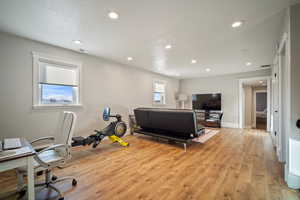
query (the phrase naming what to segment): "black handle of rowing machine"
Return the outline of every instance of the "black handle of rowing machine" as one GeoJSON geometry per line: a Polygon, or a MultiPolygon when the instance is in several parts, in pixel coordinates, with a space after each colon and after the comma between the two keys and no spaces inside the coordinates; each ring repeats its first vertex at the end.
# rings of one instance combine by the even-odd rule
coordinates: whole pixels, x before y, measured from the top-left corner
{"type": "Polygon", "coordinates": [[[111,115],[108,117],[113,117],[117,119],[119,121],[121,121],[122,118],[121,115],[117,114],[115,115],[111,115]]]}
{"type": "Polygon", "coordinates": [[[94,130],[94,132],[98,133],[102,133],[102,132],[98,130],[94,130]]]}

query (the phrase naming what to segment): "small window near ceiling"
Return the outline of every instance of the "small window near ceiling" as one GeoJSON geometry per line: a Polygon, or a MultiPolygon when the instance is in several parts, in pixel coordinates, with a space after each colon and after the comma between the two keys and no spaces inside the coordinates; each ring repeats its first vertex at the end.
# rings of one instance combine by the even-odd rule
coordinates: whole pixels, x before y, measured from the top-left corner
{"type": "Polygon", "coordinates": [[[153,104],[162,105],[166,104],[166,82],[164,81],[154,81],[153,86],[153,104]]]}
{"type": "Polygon", "coordinates": [[[81,91],[80,90],[80,78],[81,64],[72,62],[55,59],[48,56],[42,56],[36,53],[33,53],[33,73],[34,78],[33,85],[33,106],[43,107],[44,106],[76,106],[81,105],[80,98],[81,91]]]}

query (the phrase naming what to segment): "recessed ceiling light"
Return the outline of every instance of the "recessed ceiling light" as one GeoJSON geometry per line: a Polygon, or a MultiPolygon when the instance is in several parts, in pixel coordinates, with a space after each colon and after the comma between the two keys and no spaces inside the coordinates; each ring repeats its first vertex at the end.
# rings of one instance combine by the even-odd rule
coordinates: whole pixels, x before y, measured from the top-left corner
{"type": "Polygon", "coordinates": [[[169,44],[165,46],[165,49],[171,49],[172,47],[173,46],[169,44]]]}
{"type": "Polygon", "coordinates": [[[246,65],[247,66],[251,66],[253,64],[251,62],[247,62],[246,65]]]}
{"type": "Polygon", "coordinates": [[[83,43],[79,40],[73,40],[73,43],[77,44],[81,44],[83,43]]]}
{"type": "Polygon", "coordinates": [[[119,18],[119,14],[115,12],[109,12],[108,15],[110,19],[118,19],[119,18]]]}
{"type": "Polygon", "coordinates": [[[264,81],[259,81],[260,84],[264,83],[262,82],[264,81]]]}
{"type": "Polygon", "coordinates": [[[193,59],[191,60],[191,64],[196,64],[197,62],[197,60],[193,59]]]}
{"type": "Polygon", "coordinates": [[[132,61],[134,59],[131,57],[127,57],[128,62],[129,61],[132,61]]]}
{"type": "Polygon", "coordinates": [[[210,72],[212,70],[210,68],[206,68],[205,70],[206,72],[210,72]]]}
{"type": "Polygon", "coordinates": [[[243,22],[241,21],[237,21],[233,23],[232,26],[234,28],[236,28],[242,26],[243,22]]]}

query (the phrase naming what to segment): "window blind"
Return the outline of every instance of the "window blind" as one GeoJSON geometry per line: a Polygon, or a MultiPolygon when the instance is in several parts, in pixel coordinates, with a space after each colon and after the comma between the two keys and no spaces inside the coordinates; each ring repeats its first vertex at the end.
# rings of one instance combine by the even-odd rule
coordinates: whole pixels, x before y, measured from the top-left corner
{"type": "Polygon", "coordinates": [[[67,66],[65,67],[57,66],[53,64],[45,63],[40,63],[39,70],[40,71],[39,82],[45,84],[67,85],[74,86],[78,86],[78,78],[76,68],[71,67],[67,66]]]}
{"type": "Polygon", "coordinates": [[[165,84],[163,83],[156,82],[154,85],[154,92],[164,93],[165,91],[165,84]]]}

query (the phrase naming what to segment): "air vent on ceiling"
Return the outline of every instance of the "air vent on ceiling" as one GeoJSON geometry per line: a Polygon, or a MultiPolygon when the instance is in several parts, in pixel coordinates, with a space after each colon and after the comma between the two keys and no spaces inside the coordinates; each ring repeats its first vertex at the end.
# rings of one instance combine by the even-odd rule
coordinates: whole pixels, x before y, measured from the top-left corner
{"type": "Polygon", "coordinates": [[[79,51],[79,52],[84,53],[88,53],[88,51],[84,49],[80,48],[79,51]]]}
{"type": "Polygon", "coordinates": [[[260,68],[270,68],[272,66],[270,65],[264,65],[260,66],[260,68]]]}

